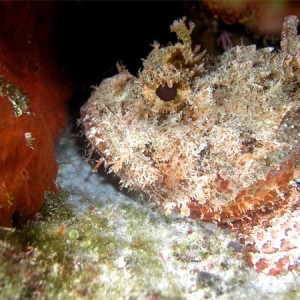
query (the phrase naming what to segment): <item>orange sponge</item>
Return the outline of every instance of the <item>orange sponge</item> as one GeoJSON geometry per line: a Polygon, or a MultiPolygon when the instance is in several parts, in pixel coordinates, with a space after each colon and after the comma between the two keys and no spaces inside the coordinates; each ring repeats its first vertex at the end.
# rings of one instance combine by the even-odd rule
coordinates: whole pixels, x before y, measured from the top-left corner
{"type": "Polygon", "coordinates": [[[46,190],[55,191],[55,182],[58,166],[55,160],[54,149],[54,142],[66,124],[68,116],[66,103],[71,91],[70,83],[63,71],[55,64],[49,38],[51,31],[52,17],[55,7],[53,2],[5,1],[0,3],[0,140],[0,226],[11,226],[14,215],[24,220],[33,217],[42,205],[46,190]]]}

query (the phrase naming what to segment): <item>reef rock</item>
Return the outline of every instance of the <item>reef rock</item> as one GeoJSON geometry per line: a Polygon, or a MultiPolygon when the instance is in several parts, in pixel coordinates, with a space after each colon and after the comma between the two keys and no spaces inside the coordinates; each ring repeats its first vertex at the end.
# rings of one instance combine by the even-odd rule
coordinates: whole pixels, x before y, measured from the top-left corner
{"type": "Polygon", "coordinates": [[[199,0],[204,9],[210,15],[215,19],[220,19],[227,24],[242,24],[249,30],[261,35],[280,35],[281,30],[281,26],[285,17],[290,14],[300,15],[300,9],[299,2],[291,0],[281,1],[274,0],[262,1],[242,0],[238,1],[226,0],[199,0]]]}
{"type": "MultiPolygon", "coordinates": [[[[255,45],[234,47],[219,57],[210,57],[193,45],[190,36],[193,26],[191,22],[187,28],[184,19],[175,21],[171,27],[181,42],[161,48],[157,43],[143,64],[143,69],[136,78],[124,68],[119,66],[119,74],[104,80],[94,91],[89,100],[81,109],[81,121],[84,132],[92,146],[92,152],[96,150],[101,156],[95,169],[102,163],[110,171],[119,176],[123,187],[143,191],[160,203],[167,213],[176,210],[185,215],[204,220],[228,224],[248,237],[255,225],[262,222],[263,218],[274,219],[278,212],[296,210],[298,205],[298,194],[292,182],[299,167],[300,87],[300,39],[297,33],[298,17],[289,15],[283,24],[281,50],[276,52],[273,48],[256,49],[255,45]]],[[[288,264],[278,264],[278,269],[288,269],[288,264]]],[[[292,254],[296,261],[300,253],[292,254]]],[[[262,269],[272,270],[274,265],[262,269]]],[[[300,235],[298,226],[296,233],[300,235]]]]}
{"type": "Polygon", "coordinates": [[[0,155],[0,226],[11,226],[13,217],[16,220],[24,220],[33,217],[42,205],[46,191],[55,189],[55,179],[58,167],[54,154],[54,141],[66,124],[67,116],[66,102],[70,93],[70,85],[65,75],[55,64],[52,51],[49,43],[54,7],[53,3],[22,1],[3,1],[0,5],[0,115],[0,138],[1,142],[0,155]]]}

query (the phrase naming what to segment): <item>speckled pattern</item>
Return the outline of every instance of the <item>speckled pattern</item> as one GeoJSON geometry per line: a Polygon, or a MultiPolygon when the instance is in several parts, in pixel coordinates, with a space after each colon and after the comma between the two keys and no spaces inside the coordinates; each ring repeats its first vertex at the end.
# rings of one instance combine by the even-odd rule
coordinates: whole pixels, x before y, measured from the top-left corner
{"type": "MultiPolygon", "coordinates": [[[[300,41],[297,33],[298,17],[290,16],[285,19],[282,32],[281,51],[270,48],[256,49],[255,45],[234,47],[218,57],[209,57],[197,47],[193,47],[190,36],[194,24],[186,25],[185,19],[174,21],[171,27],[181,42],[164,48],[155,42],[152,51],[143,62],[143,68],[135,78],[122,66],[118,66],[119,74],[105,80],[96,87],[88,101],[81,109],[81,123],[85,134],[92,146],[90,150],[101,154],[95,169],[103,163],[108,171],[119,176],[123,187],[146,192],[164,208],[165,213],[179,210],[181,214],[208,221],[215,220],[239,230],[251,239],[251,229],[270,219],[278,220],[282,215],[282,208],[287,212],[297,210],[299,205],[299,196],[293,183],[294,175],[299,168],[299,117],[300,41]]],[[[273,275],[281,271],[295,268],[299,263],[300,250],[294,241],[291,247],[298,249],[290,253],[284,245],[270,264],[265,260],[264,251],[257,246],[251,249],[262,253],[260,258],[249,256],[253,266],[258,270],[273,275]]],[[[296,240],[300,238],[299,224],[290,223],[295,228],[296,240]]],[[[269,236],[265,235],[264,245],[269,243],[269,236]]],[[[276,239],[283,235],[279,233],[272,238],[276,239]]]]}

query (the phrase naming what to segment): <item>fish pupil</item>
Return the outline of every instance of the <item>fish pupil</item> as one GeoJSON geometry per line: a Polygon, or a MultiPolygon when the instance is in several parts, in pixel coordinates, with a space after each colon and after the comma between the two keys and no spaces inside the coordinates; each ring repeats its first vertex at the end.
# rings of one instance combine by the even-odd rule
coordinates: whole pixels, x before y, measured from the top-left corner
{"type": "Polygon", "coordinates": [[[161,100],[166,102],[171,101],[175,99],[177,95],[177,88],[173,86],[171,88],[166,85],[159,85],[157,89],[156,90],[156,94],[161,100]]]}

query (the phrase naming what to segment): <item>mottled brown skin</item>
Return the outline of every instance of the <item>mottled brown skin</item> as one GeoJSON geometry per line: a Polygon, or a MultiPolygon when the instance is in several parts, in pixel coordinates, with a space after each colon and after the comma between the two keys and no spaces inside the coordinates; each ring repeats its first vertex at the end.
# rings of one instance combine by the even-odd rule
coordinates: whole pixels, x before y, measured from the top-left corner
{"type": "MultiPolygon", "coordinates": [[[[221,222],[230,222],[239,220],[244,216],[246,211],[248,217],[254,214],[259,214],[261,209],[265,207],[272,206],[274,211],[276,210],[276,206],[282,206],[288,198],[284,197],[278,198],[278,191],[270,190],[270,187],[276,186],[282,194],[288,194],[290,187],[288,184],[293,178],[295,166],[295,157],[293,157],[289,160],[281,164],[279,168],[272,171],[268,174],[265,180],[259,181],[240,192],[232,202],[231,204],[221,207],[219,211],[213,211],[213,207],[210,206],[209,203],[199,206],[199,203],[191,202],[189,206],[191,211],[191,217],[198,219],[200,218],[204,220],[209,221],[213,219],[218,220],[221,222]],[[252,208],[247,207],[250,203],[252,208]]],[[[218,183],[220,192],[228,193],[232,192],[229,187],[231,183],[222,181],[218,183]]]]}
{"type": "MultiPolygon", "coordinates": [[[[209,57],[197,47],[193,48],[190,36],[194,24],[185,25],[185,19],[175,21],[171,27],[182,43],[161,47],[157,44],[144,62],[142,70],[136,78],[123,68],[119,74],[105,80],[97,87],[81,110],[81,122],[84,132],[93,147],[101,156],[95,168],[103,163],[106,168],[120,177],[122,187],[143,191],[148,194],[162,206],[167,214],[178,210],[181,214],[208,221],[229,224],[240,232],[246,234],[239,224],[246,224],[243,220],[248,219],[247,227],[255,229],[264,218],[274,220],[283,206],[288,213],[297,199],[291,184],[298,163],[300,150],[299,135],[300,89],[299,85],[300,73],[300,40],[297,34],[298,17],[292,16],[285,20],[282,33],[281,52],[268,48],[256,50],[255,46],[235,47],[219,57],[209,57]]],[[[269,274],[274,273],[276,268],[270,263],[269,274]]],[[[294,250],[290,257],[299,256],[294,250]]],[[[259,244],[256,248],[263,253],[259,244]]],[[[286,237],[291,244],[291,237],[286,237]]]]}

